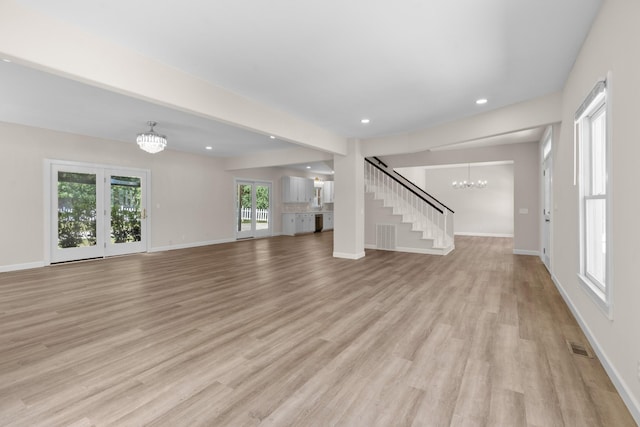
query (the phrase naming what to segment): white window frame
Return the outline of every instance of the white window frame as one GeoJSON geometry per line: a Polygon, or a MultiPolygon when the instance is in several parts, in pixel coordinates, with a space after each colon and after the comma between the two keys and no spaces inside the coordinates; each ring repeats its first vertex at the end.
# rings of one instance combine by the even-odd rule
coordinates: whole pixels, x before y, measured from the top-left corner
{"type": "Polygon", "coordinates": [[[609,319],[613,318],[612,292],[613,288],[612,255],[612,240],[611,161],[611,112],[610,77],[605,81],[598,82],[576,113],[574,131],[577,154],[575,162],[578,166],[577,182],[579,189],[579,214],[580,257],[578,277],[578,282],[596,304],[609,319]],[[588,200],[605,200],[605,240],[604,283],[587,272],[587,256],[586,213],[588,200]],[[604,173],[605,185],[604,194],[593,194],[591,186],[593,176],[590,165],[592,158],[591,127],[592,119],[601,113],[605,113],[605,169],[604,173]]]}

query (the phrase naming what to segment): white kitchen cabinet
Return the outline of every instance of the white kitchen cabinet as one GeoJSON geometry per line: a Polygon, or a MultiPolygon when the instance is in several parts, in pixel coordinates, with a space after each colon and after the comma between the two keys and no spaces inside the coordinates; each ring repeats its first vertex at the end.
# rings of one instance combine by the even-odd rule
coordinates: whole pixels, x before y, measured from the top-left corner
{"type": "Polygon", "coordinates": [[[305,227],[306,232],[315,232],[315,216],[314,212],[309,214],[305,214],[307,215],[307,222],[305,223],[306,229],[305,227]]]}
{"type": "Polygon", "coordinates": [[[284,213],[282,219],[282,234],[292,236],[296,234],[296,213],[284,213]]]}
{"type": "Polygon", "coordinates": [[[323,214],[323,230],[333,230],[334,226],[333,216],[333,212],[326,212],[324,213],[323,214]]]}
{"type": "MultiPolygon", "coordinates": [[[[282,234],[292,236],[297,234],[310,233],[315,232],[315,221],[316,213],[284,213],[282,217],[282,234]]],[[[333,212],[326,212],[322,213],[323,217],[323,230],[333,230],[333,212]]]]}
{"type": "Polygon", "coordinates": [[[305,178],[289,176],[282,176],[283,199],[283,203],[310,203],[314,196],[313,180],[305,178]]]}
{"type": "Polygon", "coordinates": [[[299,234],[313,232],[315,231],[315,214],[311,213],[297,213],[296,216],[296,234],[299,234]]]}
{"type": "Polygon", "coordinates": [[[311,203],[315,195],[314,181],[311,179],[302,178],[302,180],[303,184],[301,185],[305,188],[302,190],[303,200],[304,202],[311,203]]]}
{"type": "Polygon", "coordinates": [[[323,203],[333,203],[334,201],[334,181],[325,181],[323,185],[322,194],[322,199],[323,203]]]}

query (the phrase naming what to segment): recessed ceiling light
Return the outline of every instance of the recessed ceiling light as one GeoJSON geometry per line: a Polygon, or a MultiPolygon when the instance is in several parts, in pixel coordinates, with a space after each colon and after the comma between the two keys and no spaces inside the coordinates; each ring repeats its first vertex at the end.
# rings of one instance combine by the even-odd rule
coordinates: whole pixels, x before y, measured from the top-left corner
{"type": "Polygon", "coordinates": [[[486,98],[476,99],[476,104],[481,105],[485,104],[489,101],[486,98]]]}
{"type": "Polygon", "coordinates": [[[5,58],[1,59],[4,61],[2,62],[6,62],[8,63],[13,62],[9,59],[5,58]]]}
{"type": "Polygon", "coordinates": [[[211,146],[206,146],[205,149],[207,150],[211,150],[214,148],[211,146]]]}
{"type": "Polygon", "coordinates": [[[361,123],[364,124],[368,124],[370,123],[370,119],[366,118],[362,118],[364,119],[361,119],[361,123]]]}
{"type": "Polygon", "coordinates": [[[306,166],[306,169],[311,169],[311,166],[306,166]]]}
{"type": "Polygon", "coordinates": [[[272,135],[270,135],[270,139],[276,139],[276,137],[272,135]]]}

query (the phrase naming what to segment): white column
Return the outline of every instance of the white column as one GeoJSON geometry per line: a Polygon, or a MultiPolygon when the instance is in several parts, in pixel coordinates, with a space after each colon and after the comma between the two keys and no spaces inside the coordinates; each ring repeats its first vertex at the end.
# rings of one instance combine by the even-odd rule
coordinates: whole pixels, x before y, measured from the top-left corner
{"type": "Polygon", "coordinates": [[[334,155],[334,179],[335,183],[334,210],[334,247],[333,256],[338,258],[357,259],[365,257],[364,244],[364,159],[361,150],[361,141],[351,139],[347,143],[348,150],[346,156],[334,155]]]}

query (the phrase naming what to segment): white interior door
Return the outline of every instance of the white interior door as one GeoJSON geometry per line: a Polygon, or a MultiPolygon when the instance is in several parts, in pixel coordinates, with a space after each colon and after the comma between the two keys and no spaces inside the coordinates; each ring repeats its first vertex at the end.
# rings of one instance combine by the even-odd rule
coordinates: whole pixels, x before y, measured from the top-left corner
{"type": "Polygon", "coordinates": [[[542,237],[542,258],[543,262],[549,271],[551,271],[550,259],[551,227],[551,222],[552,216],[551,212],[552,200],[552,172],[551,139],[547,139],[546,144],[550,144],[543,151],[545,154],[542,165],[543,171],[543,181],[542,185],[543,191],[543,214],[542,237]]]}
{"type": "Polygon", "coordinates": [[[271,183],[254,181],[236,180],[235,184],[236,190],[235,210],[236,218],[236,237],[239,239],[245,238],[270,236],[272,232],[271,198],[272,192],[272,187],[271,183]]]}
{"type": "Polygon", "coordinates": [[[50,257],[51,263],[94,258],[146,251],[148,222],[147,217],[147,171],[110,169],[89,165],[62,163],[52,163],[50,168],[51,220],[50,257]]]}

